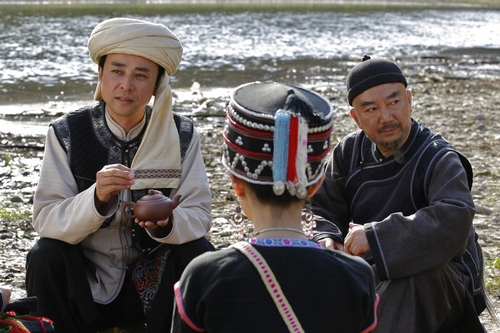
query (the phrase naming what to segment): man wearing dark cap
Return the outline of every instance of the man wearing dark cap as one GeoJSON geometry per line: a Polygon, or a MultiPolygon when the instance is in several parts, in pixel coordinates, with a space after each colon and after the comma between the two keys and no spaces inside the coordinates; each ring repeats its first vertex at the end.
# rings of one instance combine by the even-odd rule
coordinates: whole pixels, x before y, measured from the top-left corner
{"type": "Polygon", "coordinates": [[[472,171],[470,163],[442,137],[412,119],[412,93],[407,88],[407,79],[393,61],[365,58],[349,72],[347,79],[347,97],[351,107],[350,114],[360,129],[346,136],[334,149],[323,186],[312,199],[313,210],[318,216],[314,238],[329,248],[342,250],[347,253],[362,257],[371,264],[377,279],[377,291],[381,298],[378,313],[379,323],[375,332],[409,332],[422,333],[445,332],[484,332],[478,316],[485,308],[485,297],[482,278],[482,252],[472,223],[475,209],[471,193],[472,171]]]}

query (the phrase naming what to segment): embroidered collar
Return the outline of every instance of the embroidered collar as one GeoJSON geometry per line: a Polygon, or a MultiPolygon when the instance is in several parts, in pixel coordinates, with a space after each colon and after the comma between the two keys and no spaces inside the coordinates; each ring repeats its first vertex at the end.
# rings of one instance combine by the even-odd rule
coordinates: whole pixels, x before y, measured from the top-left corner
{"type": "Polygon", "coordinates": [[[271,247],[294,247],[311,248],[315,248],[322,249],[323,247],[319,243],[308,240],[304,240],[289,238],[252,238],[248,241],[253,245],[257,245],[271,247]]]}

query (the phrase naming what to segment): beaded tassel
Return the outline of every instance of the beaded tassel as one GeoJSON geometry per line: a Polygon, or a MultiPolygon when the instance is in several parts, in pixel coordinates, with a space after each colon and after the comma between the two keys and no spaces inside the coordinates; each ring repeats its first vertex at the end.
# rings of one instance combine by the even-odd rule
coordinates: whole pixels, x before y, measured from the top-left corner
{"type": "Polygon", "coordinates": [[[306,168],[308,157],[307,153],[308,135],[308,125],[305,119],[299,116],[298,132],[297,134],[298,138],[296,160],[296,172],[297,176],[296,185],[297,197],[301,199],[305,198],[307,195],[307,189],[308,179],[306,175],[306,168]]]}
{"type": "Polygon", "coordinates": [[[283,110],[278,110],[275,115],[274,147],[273,156],[273,179],[274,181],[273,190],[276,195],[280,195],[284,193],[285,189],[285,185],[287,178],[288,158],[287,153],[288,155],[290,117],[290,113],[283,110]]]}

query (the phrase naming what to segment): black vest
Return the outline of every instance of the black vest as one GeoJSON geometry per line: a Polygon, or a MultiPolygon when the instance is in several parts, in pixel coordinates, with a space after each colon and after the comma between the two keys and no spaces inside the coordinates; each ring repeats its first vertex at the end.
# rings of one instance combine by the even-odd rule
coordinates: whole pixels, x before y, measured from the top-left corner
{"type": "MultiPolygon", "coordinates": [[[[75,178],[79,192],[86,190],[96,182],[96,173],[106,165],[118,163],[129,166],[135,155],[141,142],[152,112],[151,107],[146,106],[146,125],[140,134],[132,140],[124,141],[118,138],[110,131],[105,119],[105,105],[103,102],[68,113],[51,123],[59,142],[67,154],[70,162],[70,167],[75,178]]],[[[174,119],[180,138],[181,164],[193,135],[193,122],[188,118],[174,113],[174,119]]],[[[148,252],[158,245],[144,230],[131,221],[133,227],[132,232],[134,244],[141,252],[148,252]]],[[[148,189],[132,190],[132,201],[136,201],[147,194],[148,189]]],[[[168,188],[159,189],[164,195],[169,196],[172,189],[168,188]]],[[[110,217],[104,222],[102,227],[107,227],[114,217],[110,217]]]]}

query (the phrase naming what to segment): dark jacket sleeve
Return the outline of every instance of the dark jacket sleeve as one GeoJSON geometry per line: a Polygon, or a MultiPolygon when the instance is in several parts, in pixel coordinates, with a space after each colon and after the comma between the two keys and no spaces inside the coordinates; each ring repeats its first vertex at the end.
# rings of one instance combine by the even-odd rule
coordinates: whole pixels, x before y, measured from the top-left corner
{"type": "Polygon", "coordinates": [[[344,238],[347,234],[349,227],[349,223],[351,220],[350,208],[344,197],[344,182],[346,173],[341,158],[342,151],[341,142],[334,148],[332,157],[328,164],[324,183],[311,199],[312,209],[315,216],[316,224],[314,240],[319,240],[328,237],[342,243],[344,238]]]}
{"type": "Polygon", "coordinates": [[[396,279],[418,274],[424,271],[443,265],[460,256],[465,252],[468,235],[471,229],[475,209],[464,168],[456,153],[448,151],[437,163],[432,172],[427,195],[429,205],[408,216],[398,213],[394,213],[379,221],[364,224],[367,237],[380,279],[396,279]]]}

